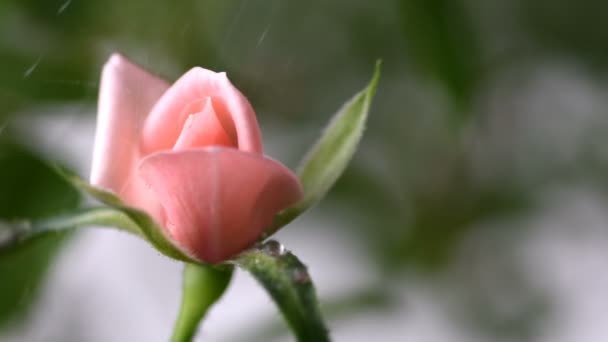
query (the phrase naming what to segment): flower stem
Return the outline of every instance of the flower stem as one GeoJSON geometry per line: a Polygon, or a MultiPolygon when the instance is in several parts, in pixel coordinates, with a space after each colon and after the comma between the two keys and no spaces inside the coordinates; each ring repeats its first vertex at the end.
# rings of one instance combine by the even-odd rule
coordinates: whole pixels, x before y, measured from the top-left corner
{"type": "Polygon", "coordinates": [[[240,254],[238,258],[234,260],[235,264],[251,273],[266,290],[280,310],[298,342],[327,342],[331,340],[319,307],[315,289],[306,266],[292,253],[284,250],[284,247],[276,241],[272,240],[240,254]]]}
{"type": "Polygon", "coordinates": [[[200,322],[203,318],[209,309],[222,295],[226,289],[232,276],[233,267],[224,267],[220,268],[208,265],[185,263],[183,275],[183,287],[182,300],[179,315],[175,324],[171,342],[190,342],[195,335],[200,322]]]}

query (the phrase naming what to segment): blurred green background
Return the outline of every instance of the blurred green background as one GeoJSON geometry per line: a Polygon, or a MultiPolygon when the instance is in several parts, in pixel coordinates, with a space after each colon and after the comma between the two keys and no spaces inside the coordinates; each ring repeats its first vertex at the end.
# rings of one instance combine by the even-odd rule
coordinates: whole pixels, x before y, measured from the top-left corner
{"type": "MultiPolygon", "coordinates": [[[[465,335],[462,340],[499,341],[541,341],[546,335],[565,316],[562,294],[551,287],[551,276],[538,260],[546,260],[542,247],[557,239],[559,248],[578,241],[568,254],[569,266],[553,265],[567,274],[580,266],[576,256],[590,248],[608,247],[605,229],[608,221],[602,214],[607,203],[608,133],[607,98],[608,30],[604,19],[608,3],[598,0],[567,1],[563,0],[395,0],[369,1],[199,0],[165,1],[0,0],[0,217],[6,220],[53,215],[78,205],[78,197],[45,166],[63,152],[59,145],[38,146],[46,131],[30,129],[27,122],[69,111],[93,121],[100,69],[111,52],[118,51],[172,81],[193,65],[226,72],[253,104],[264,132],[273,132],[267,149],[293,167],[331,115],[347,99],[366,84],[377,58],[383,58],[383,74],[360,152],[334,190],[315,212],[342,223],[334,228],[372,265],[375,284],[360,292],[323,300],[329,323],[348,321],[352,315],[393,314],[395,299],[407,294],[412,282],[433,296],[443,317],[465,335]],[[285,150],[274,147],[275,139],[285,150]]],[[[52,257],[65,239],[59,238],[14,254],[0,256],[0,329],[22,320],[52,257]]],[[[306,233],[321,239],[328,228],[311,226],[306,233]]],[[[578,335],[563,341],[600,341],[602,334],[587,340],[578,335]]],[[[573,274],[571,283],[595,281],[595,277],[577,279],[573,274]]],[[[599,263],[606,254],[599,253],[588,262],[599,263]]],[[[598,265],[590,274],[608,270],[598,265]]]]}

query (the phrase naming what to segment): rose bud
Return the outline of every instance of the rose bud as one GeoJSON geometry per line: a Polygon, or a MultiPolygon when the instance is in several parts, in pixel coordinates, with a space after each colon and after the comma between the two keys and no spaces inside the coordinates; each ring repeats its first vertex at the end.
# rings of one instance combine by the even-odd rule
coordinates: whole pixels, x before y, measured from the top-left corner
{"type": "Polygon", "coordinates": [[[282,164],[263,155],[261,135],[254,111],[246,98],[232,84],[224,73],[217,73],[201,68],[193,68],[171,85],[130,62],[122,56],[115,53],[104,66],[100,87],[96,136],[90,180],[92,184],[114,192],[127,204],[145,211],[162,227],[164,235],[188,256],[206,263],[218,263],[242,251],[256,242],[278,212],[296,203],[302,197],[302,187],[296,176],[282,164]]]}

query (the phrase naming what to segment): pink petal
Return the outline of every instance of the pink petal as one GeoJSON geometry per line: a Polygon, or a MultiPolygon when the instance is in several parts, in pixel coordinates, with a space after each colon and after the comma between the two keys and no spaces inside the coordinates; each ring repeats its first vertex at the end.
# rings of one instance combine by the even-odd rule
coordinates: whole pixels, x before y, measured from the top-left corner
{"type": "Polygon", "coordinates": [[[249,152],[262,153],[262,146],[261,137],[255,113],[247,99],[233,86],[224,73],[217,73],[197,67],[190,70],[173,84],[155,105],[145,123],[143,133],[143,149],[146,154],[171,149],[175,144],[189,115],[197,113],[198,111],[192,112],[190,106],[208,98],[212,100],[213,107],[218,119],[229,136],[237,137],[238,149],[249,152]]]}
{"type": "Polygon", "coordinates": [[[97,124],[90,181],[94,185],[103,187],[118,193],[126,183],[139,157],[139,148],[142,123],[154,104],[168,87],[166,82],[135,65],[119,54],[113,54],[103,68],[100,85],[97,124]]]}
{"type": "Polygon", "coordinates": [[[201,112],[190,115],[184,124],[182,131],[172,150],[182,150],[190,148],[210,146],[216,146],[237,147],[233,137],[228,134],[222,125],[213,107],[211,98],[206,100],[204,107],[201,112]]]}
{"type": "Polygon", "coordinates": [[[158,223],[165,221],[165,212],[156,193],[150,189],[143,179],[135,173],[131,176],[122,189],[119,195],[122,200],[130,206],[137,208],[145,212],[154,219],[158,223]]]}
{"type": "Polygon", "coordinates": [[[265,229],[270,225],[275,214],[298,201],[302,194],[302,188],[295,175],[282,164],[257,154],[249,153],[230,148],[209,147],[175,152],[162,152],[154,154],[142,160],[139,168],[141,176],[145,182],[157,195],[165,211],[166,221],[161,223],[168,230],[169,234],[184,250],[200,260],[210,263],[216,263],[236,254],[254,243],[265,229]]]}

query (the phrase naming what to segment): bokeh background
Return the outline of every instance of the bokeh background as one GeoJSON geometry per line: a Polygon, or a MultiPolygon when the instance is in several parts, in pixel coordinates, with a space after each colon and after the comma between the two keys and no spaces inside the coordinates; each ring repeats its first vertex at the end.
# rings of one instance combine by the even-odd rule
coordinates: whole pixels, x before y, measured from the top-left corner
{"type": "MultiPolygon", "coordinates": [[[[293,167],[340,105],[368,82],[377,58],[384,60],[382,76],[364,140],[352,164],[329,196],[316,208],[279,233],[277,238],[309,265],[321,299],[323,309],[336,341],[401,341],[594,342],[608,340],[608,77],[608,28],[605,24],[608,3],[600,0],[392,0],[372,1],[196,0],[168,1],[0,0],[0,219],[51,216],[82,204],[78,194],[52,173],[48,163],[59,162],[87,177],[91,155],[100,68],[111,53],[118,51],[172,81],[194,65],[225,72],[253,103],[263,131],[267,153],[293,167]]],[[[180,264],[160,255],[141,241],[121,232],[90,229],[71,236],[57,235],[0,258],[0,341],[166,341],[179,303],[180,264]]],[[[226,294],[201,327],[198,339],[206,341],[291,341],[291,337],[272,302],[247,274],[239,273],[226,294]]]]}

